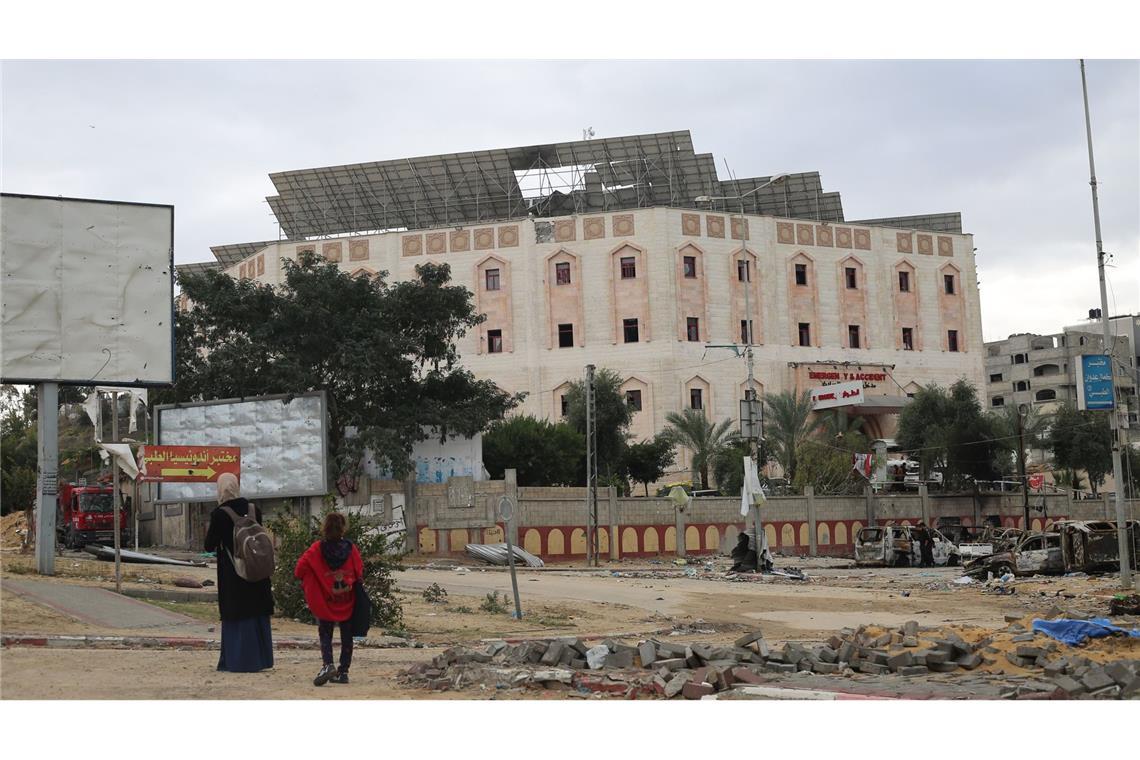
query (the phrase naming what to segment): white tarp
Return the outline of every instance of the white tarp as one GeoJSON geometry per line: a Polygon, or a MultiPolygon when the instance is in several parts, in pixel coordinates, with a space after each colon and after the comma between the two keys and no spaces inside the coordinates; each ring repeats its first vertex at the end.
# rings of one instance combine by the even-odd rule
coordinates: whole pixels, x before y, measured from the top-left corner
{"type": "Polygon", "coordinates": [[[854,381],[852,382],[838,383],[811,389],[811,399],[814,410],[818,410],[860,404],[864,403],[863,381],[854,381]]]}
{"type": "MultiPolygon", "coordinates": [[[[482,439],[480,433],[471,438],[451,437],[441,444],[438,435],[429,432],[428,438],[413,445],[412,457],[417,483],[446,483],[450,477],[469,476],[475,481],[485,480],[482,456],[482,439]]],[[[364,470],[371,478],[382,479],[390,478],[391,474],[376,463],[371,452],[366,449],[364,453],[364,470]]]]}
{"type": "Polygon", "coordinates": [[[173,381],[173,313],[172,286],[173,206],[14,195],[1,195],[0,202],[0,374],[5,382],[52,382],[146,384],[168,384],[173,381]]]}
{"type": "MultiPolygon", "coordinates": [[[[232,400],[156,408],[156,428],[159,445],[236,446],[241,448],[241,495],[251,499],[286,498],[327,494],[327,431],[325,398],[323,392],[293,396],[288,404],[282,395],[240,400],[232,400]]],[[[159,488],[159,501],[213,501],[216,497],[216,485],[212,483],[162,483],[159,488]]]]}

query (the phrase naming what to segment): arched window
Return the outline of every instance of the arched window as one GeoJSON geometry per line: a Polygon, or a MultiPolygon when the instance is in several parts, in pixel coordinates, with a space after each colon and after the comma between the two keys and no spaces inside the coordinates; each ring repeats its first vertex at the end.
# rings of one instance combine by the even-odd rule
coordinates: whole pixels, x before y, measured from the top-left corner
{"type": "Polygon", "coordinates": [[[1035,401],[1051,401],[1056,400],[1056,391],[1052,389],[1044,389],[1036,392],[1035,397],[1035,401]]]}

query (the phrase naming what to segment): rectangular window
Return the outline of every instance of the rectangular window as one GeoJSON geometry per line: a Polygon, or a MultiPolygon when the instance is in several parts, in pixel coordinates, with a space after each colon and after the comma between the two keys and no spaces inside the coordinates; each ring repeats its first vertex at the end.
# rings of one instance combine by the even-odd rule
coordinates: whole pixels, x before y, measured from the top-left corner
{"type": "Polygon", "coordinates": [[[573,325],[568,323],[563,323],[558,325],[558,340],[560,348],[574,347],[573,325]]]}
{"type": "Polygon", "coordinates": [[[909,351],[914,350],[913,337],[913,328],[907,327],[902,328],[902,340],[903,350],[909,351]]]}
{"type": "Polygon", "coordinates": [[[642,399],[641,390],[627,390],[625,396],[626,402],[629,407],[635,411],[642,411],[642,399]]]}
{"type": "Polygon", "coordinates": [[[740,339],[742,343],[749,345],[752,343],[753,337],[751,320],[740,320],[740,339]]]}
{"type": "Polygon", "coordinates": [[[498,330],[489,330],[487,334],[488,346],[488,353],[501,353],[503,349],[502,336],[502,331],[497,329],[498,330]]]}
{"type": "Polygon", "coordinates": [[[858,325],[849,325],[848,330],[848,334],[849,348],[860,348],[860,329],[858,325]]]}
{"type": "Polygon", "coordinates": [[[630,279],[636,277],[636,261],[635,257],[623,257],[620,259],[621,275],[621,279],[630,279]]]}
{"type": "Polygon", "coordinates": [[[852,267],[846,267],[845,271],[846,289],[857,289],[857,284],[856,269],[852,267]]]}
{"type": "Polygon", "coordinates": [[[945,293],[952,296],[955,292],[955,284],[953,275],[948,274],[944,276],[944,285],[945,293]]]}
{"type": "Polygon", "coordinates": [[[991,401],[991,405],[995,407],[999,407],[1004,406],[1004,397],[994,397],[991,401]]]}
{"type": "Polygon", "coordinates": [[[703,400],[702,389],[694,388],[690,390],[690,408],[698,410],[703,409],[703,400]]]}
{"type": "Polygon", "coordinates": [[[697,276],[696,258],[693,256],[683,256],[683,272],[685,278],[696,278],[697,276]]]}
{"type": "Polygon", "coordinates": [[[994,374],[989,374],[989,382],[1002,382],[1004,378],[1003,379],[1003,374],[999,373],[994,374]]]}
{"type": "Polygon", "coordinates": [[[489,291],[496,291],[500,289],[500,270],[496,268],[492,269],[487,269],[485,272],[485,289],[489,291]]]}
{"type": "Polygon", "coordinates": [[[623,323],[624,343],[635,343],[639,341],[638,326],[638,319],[624,319],[623,323]]]}
{"type": "Polygon", "coordinates": [[[560,398],[560,411],[562,417],[568,417],[569,410],[569,406],[568,395],[563,394],[560,398]]]}
{"type": "Polygon", "coordinates": [[[910,283],[909,272],[905,271],[899,271],[898,274],[899,288],[899,292],[910,292],[910,283]]]}
{"type": "Polygon", "coordinates": [[[810,323],[798,323],[799,346],[811,346],[810,329],[810,323]]]}
{"type": "Polygon", "coordinates": [[[952,352],[959,352],[958,335],[958,330],[949,330],[947,335],[948,339],[948,350],[952,352]]]}
{"type": "Polygon", "coordinates": [[[556,285],[566,285],[571,284],[571,274],[570,263],[566,262],[560,262],[555,264],[556,274],[556,285]]]}
{"type": "Polygon", "coordinates": [[[795,283],[799,286],[807,286],[807,269],[806,264],[795,264],[795,283]]]}
{"type": "Polygon", "coordinates": [[[687,317],[687,340],[691,342],[697,342],[700,340],[699,319],[695,317],[687,317]]]}
{"type": "Polygon", "coordinates": [[[737,260],[737,271],[738,281],[744,282],[748,282],[751,280],[750,273],[750,262],[746,260],[737,260]]]}

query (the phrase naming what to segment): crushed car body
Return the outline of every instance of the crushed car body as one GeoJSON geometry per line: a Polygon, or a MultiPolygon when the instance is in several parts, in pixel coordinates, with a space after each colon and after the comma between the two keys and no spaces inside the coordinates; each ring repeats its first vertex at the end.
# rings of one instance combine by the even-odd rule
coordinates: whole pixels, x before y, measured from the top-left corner
{"type": "MultiPolygon", "coordinates": [[[[864,527],[858,531],[855,541],[855,557],[857,566],[918,566],[921,561],[921,548],[914,534],[912,525],[888,525],[881,527],[864,527]]],[[[959,555],[957,547],[937,530],[927,528],[933,540],[933,563],[939,566],[959,564],[959,555]]]]}

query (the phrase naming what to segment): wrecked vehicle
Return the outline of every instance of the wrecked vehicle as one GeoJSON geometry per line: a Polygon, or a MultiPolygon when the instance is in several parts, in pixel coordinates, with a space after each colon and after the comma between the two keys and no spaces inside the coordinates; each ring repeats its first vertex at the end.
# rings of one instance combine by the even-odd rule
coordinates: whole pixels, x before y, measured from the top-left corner
{"type": "MultiPolygon", "coordinates": [[[[862,527],[856,535],[855,544],[855,558],[857,566],[889,566],[898,567],[917,566],[921,564],[921,546],[914,536],[912,526],[900,525],[889,525],[882,527],[862,527]]],[[[960,564],[960,557],[957,547],[937,530],[927,528],[934,542],[933,551],[934,564],[939,566],[960,564]]]]}
{"type": "Polygon", "coordinates": [[[957,544],[963,562],[991,555],[998,552],[1006,551],[1016,545],[1025,536],[1025,531],[1018,528],[1005,528],[989,526],[975,534],[972,540],[966,540],[957,544]]]}
{"type": "MultiPolygon", "coordinates": [[[[1064,567],[1067,572],[1083,572],[1114,571],[1119,569],[1120,565],[1117,523],[1113,521],[1087,521],[1066,520],[1053,523],[1050,529],[1059,533],[1064,567]]],[[[1126,523],[1131,550],[1129,564],[1135,570],[1138,566],[1137,554],[1140,549],[1140,521],[1133,520],[1126,523]]]]}
{"type": "Polygon", "coordinates": [[[1060,533],[1049,532],[1033,534],[1025,537],[1014,547],[995,552],[990,555],[977,558],[966,565],[965,574],[971,576],[984,577],[990,572],[996,577],[1007,575],[1059,574],[1065,572],[1065,566],[1062,555],[1060,533]]]}

